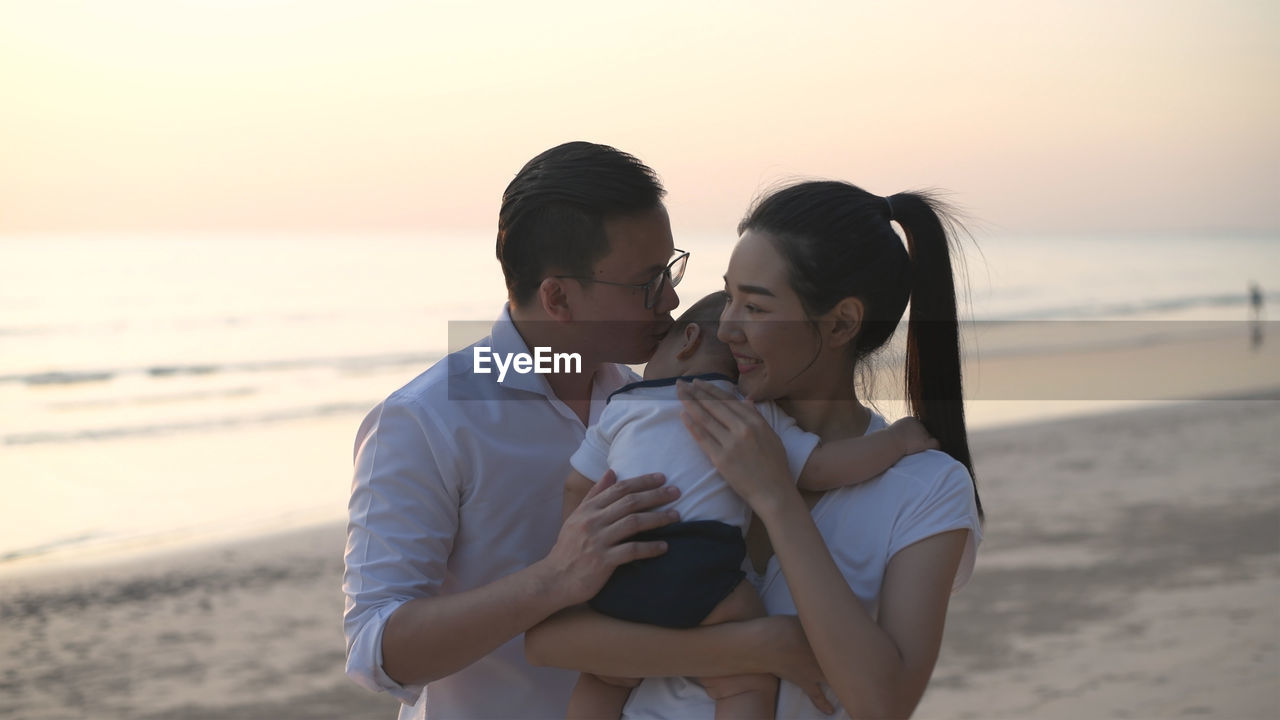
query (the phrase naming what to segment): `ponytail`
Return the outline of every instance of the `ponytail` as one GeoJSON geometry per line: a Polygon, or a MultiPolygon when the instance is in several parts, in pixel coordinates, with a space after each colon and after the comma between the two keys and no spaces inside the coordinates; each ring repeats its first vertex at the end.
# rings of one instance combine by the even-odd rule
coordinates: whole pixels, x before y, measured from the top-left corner
{"type": "MultiPolygon", "coordinates": [[[[962,382],[962,367],[954,276],[950,258],[952,250],[946,226],[952,223],[942,204],[920,193],[902,193],[884,199],[891,219],[898,222],[904,232],[911,261],[910,311],[908,321],[905,372],[906,389],[911,412],[939,442],[942,450],[964,465],[973,479],[974,473],[965,424],[962,382]]],[[[979,517],[984,516],[975,481],[974,490],[979,517]]]]}
{"type": "MultiPolygon", "coordinates": [[[[901,193],[885,199],[843,182],[814,181],[785,187],[757,201],[739,225],[739,233],[752,229],[768,232],[787,265],[790,283],[810,318],[820,317],[846,297],[856,297],[864,306],[864,318],[849,354],[854,367],[888,343],[910,302],[907,338],[906,385],[910,410],[939,442],[942,450],[964,465],[973,478],[973,468],[965,429],[956,297],[947,227],[955,224],[943,203],[922,193],[901,193]],[[906,248],[891,226],[897,220],[907,237],[906,248]]],[[[982,513],[975,482],[974,493],[980,518],[982,513]]]]}

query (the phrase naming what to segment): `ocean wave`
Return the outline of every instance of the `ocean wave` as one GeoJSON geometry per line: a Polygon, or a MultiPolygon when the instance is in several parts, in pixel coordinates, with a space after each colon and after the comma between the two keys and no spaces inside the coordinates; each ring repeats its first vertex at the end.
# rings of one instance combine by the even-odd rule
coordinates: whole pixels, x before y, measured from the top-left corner
{"type": "Polygon", "coordinates": [[[0,383],[11,380],[19,380],[28,385],[57,385],[107,381],[113,379],[118,372],[107,370],[101,371],[55,371],[34,373],[18,376],[0,376],[0,383]]]}
{"type": "MultiPolygon", "coordinates": [[[[1199,309],[1212,309],[1238,307],[1243,308],[1249,305],[1251,299],[1247,293],[1220,293],[1169,297],[1122,301],[1104,301],[1066,305],[1038,307],[1013,312],[985,313],[977,319],[982,321],[993,320],[1095,320],[1107,318],[1120,319],[1144,315],[1155,315],[1199,309]]],[[[1280,303],[1280,292],[1264,295],[1264,303],[1280,303]]]]}
{"type": "MultiPolygon", "coordinates": [[[[100,539],[105,536],[99,532],[87,532],[42,543],[35,545],[0,551],[0,563],[10,562],[43,555],[92,542],[100,539]]],[[[0,617],[4,617],[5,613],[0,610],[0,617]]]]}
{"type": "Polygon", "coordinates": [[[156,378],[190,375],[210,375],[224,373],[245,373],[291,371],[303,369],[327,368],[342,372],[363,372],[376,369],[409,365],[428,366],[443,357],[443,353],[407,353],[359,356],[280,359],[220,363],[164,364],[117,368],[41,371],[0,375],[0,384],[14,384],[35,386],[48,385],[68,385],[93,382],[107,382],[124,376],[137,375],[156,378]]]}
{"type": "MultiPolygon", "coordinates": [[[[264,326],[275,328],[288,328],[303,325],[335,325],[343,320],[340,314],[331,312],[296,312],[286,314],[250,313],[200,316],[202,315],[153,318],[147,326],[158,326],[165,331],[195,331],[264,326]]],[[[0,337],[15,336],[79,335],[109,333],[114,334],[141,326],[140,321],[126,317],[109,317],[98,321],[37,324],[0,325],[0,337]]]]}
{"type": "Polygon", "coordinates": [[[47,407],[52,410],[73,410],[111,408],[144,405],[177,404],[210,400],[245,397],[259,393],[261,388],[250,386],[238,386],[231,388],[182,392],[124,396],[103,398],[99,397],[47,403],[47,407]]]}
{"type": "Polygon", "coordinates": [[[0,437],[0,445],[14,446],[102,441],[125,438],[148,437],[241,428],[338,415],[352,415],[365,413],[377,403],[376,399],[365,402],[341,402],[291,408],[253,414],[221,416],[185,421],[77,429],[61,431],[45,431],[11,433],[0,437]]]}

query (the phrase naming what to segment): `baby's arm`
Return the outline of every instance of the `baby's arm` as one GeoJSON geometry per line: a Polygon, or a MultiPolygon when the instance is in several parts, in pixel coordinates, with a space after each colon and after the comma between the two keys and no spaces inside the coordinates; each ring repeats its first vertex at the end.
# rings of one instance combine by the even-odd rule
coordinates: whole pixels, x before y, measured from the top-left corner
{"type": "Polygon", "coordinates": [[[884,472],[906,455],[929,449],[938,449],[938,443],[917,419],[909,417],[895,422],[885,430],[858,437],[844,439],[819,445],[809,457],[798,480],[799,487],[806,490],[822,491],[865,482],[884,472]]]}
{"type": "MultiPolygon", "coordinates": [[[[612,678],[585,673],[580,674],[570,697],[566,718],[619,718],[633,687],[639,684],[640,679],[612,678]]],[[[582,502],[595,483],[576,469],[571,469],[571,473],[565,482],[562,513],[562,524],[582,502]]]]}
{"type": "Polygon", "coordinates": [[[584,475],[575,469],[565,481],[562,515],[562,523],[581,503],[595,483],[584,475]]]}

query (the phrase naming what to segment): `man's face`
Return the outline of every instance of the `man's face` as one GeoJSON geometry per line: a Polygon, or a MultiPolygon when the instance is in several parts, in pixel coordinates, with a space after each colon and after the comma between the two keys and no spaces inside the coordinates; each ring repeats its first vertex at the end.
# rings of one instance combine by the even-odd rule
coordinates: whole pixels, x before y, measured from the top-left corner
{"type": "MultiPolygon", "coordinates": [[[[574,319],[588,321],[582,326],[588,340],[602,361],[630,364],[642,363],[649,359],[672,322],[671,312],[679,305],[679,299],[670,282],[666,282],[652,308],[645,309],[645,291],[641,288],[586,282],[581,285],[582,295],[574,313],[574,319]]],[[[666,270],[674,255],[674,243],[666,208],[660,205],[652,211],[607,220],[604,225],[611,251],[595,265],[591,277],[602,281],[640,285],[647,283],[666,270]]]]}

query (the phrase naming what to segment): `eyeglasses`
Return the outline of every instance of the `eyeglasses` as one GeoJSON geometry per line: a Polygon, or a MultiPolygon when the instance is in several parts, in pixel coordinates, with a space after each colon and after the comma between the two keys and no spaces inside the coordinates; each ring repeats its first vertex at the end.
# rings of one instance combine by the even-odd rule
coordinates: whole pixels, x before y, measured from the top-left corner
{"type": "Polygon", "coordinates": [[[652,279],[645,283],[624,283],[601,280],[591,277],[569,276],[558,275],[553,277],[561,279],[573,279],[581,281],[639,289],[643,289],[645,293],[644,309],[652,309],[658,302],[665,288],[665,284],[669,281],[672,287],[677,286],[683,278],[690,253],[676,248],[677,256],[660,272],[652,279]]]}

